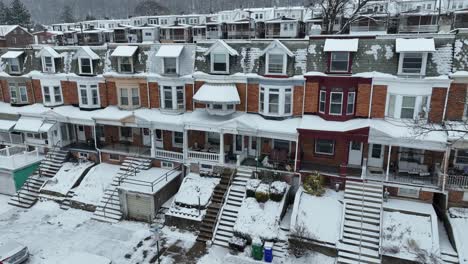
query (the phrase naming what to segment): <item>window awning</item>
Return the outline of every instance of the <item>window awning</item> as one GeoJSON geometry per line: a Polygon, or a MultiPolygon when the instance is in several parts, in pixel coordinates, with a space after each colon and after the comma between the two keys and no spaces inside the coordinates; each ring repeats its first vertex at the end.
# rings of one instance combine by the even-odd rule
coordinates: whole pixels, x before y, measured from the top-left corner
{"type": "Polygon", "coordinates": [[[196,93],[193,98],[194,101],[201,103],[210,103],[233,104],[240,104],[240,98],[235,84],[213,83],[206,83],[200,87],[200,88],[196,93]]]}
{"type": "Polygon", "coordinates": [[[358,39],[326,39],[324,47],[324,52],[357,52],[358,48],[358,39]]]}
{"type": "Polygon", "coordinates": [[[183,45],[161,45],[159,49],[156,54],[156,57],[165,57],[178,58],[180,55],[184,47],[183,45]]]}
{"type": "Polygon", "coordinates": [[[0,57],[2,59],[13,59],[17,58],[23,54],[25,52],[23,51],[9,51],[7,52],[0,57]]]}
{"type": "Polygon", "coordinates": [[[25,132],[36,133],[40,133],[47,132],[53,127],[55,123],[47,122],[41,119],[29,117],[21,117],[17,122],[14,129],[16,131],[25,132]]]}
{"type": "Polygon", "coordinates": [[[434,52],[435,48],[434,39],[417,38],[411,39],[407,39],[399,38],[397,39],[396,40],[396,51],[397,53],[404,52],[434,52]]]}
{"type": "Polygon", "coordinates": [[[7,132],[11,130],[16,123],[16,121],[6,120],[0,120],[0,132],[7,132]]]}
{"type": "Polygon", "coordinates": [[[112,52],[111,56],[114,57],[131,57],[134,55],[138,48],[138,46],[119,46],[112,52]]]}

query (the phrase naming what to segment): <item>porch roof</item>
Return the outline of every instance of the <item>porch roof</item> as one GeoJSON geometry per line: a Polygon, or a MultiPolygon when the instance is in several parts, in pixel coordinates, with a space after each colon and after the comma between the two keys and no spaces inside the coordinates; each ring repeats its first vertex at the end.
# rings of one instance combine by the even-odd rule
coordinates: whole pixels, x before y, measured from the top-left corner
{"type": "Polygon", "coordinates": [[[371,126],[368,119],[353,119],[346,121],[328,121],[318,116],[306,115],[302,119],[300,124],[298,128],[306,130],[318,130],[322,131],[322,130],[334,132],[345,132],[363,128],[371,126]]]}
{"type": "Polygon", "coordinates": [[[5,132],[7,132],[11,130],[16,123],[16,121],[8,120],[0,120],[0,131],[5,132]]]}
{"type": "Polygon", "coordinates": [[[92,117],[97,123],[111,125],[128,125],[132,123],[136,123],[134,121],[134,111],[126,110],[119,109],[117,106],[109,106],[101,110],[98,110],[93,112],[92,117]]]}
{"type": "Polygon", "coordinates": [[[196,93],[193,98],[194,101],[202,103],[212,103],[233,104],[240,104],[240,98],[237,89],[236,85],[232,83],[204,83],[196,93]]]}
{"type": "Polygon", "coordinates": [[[179,114],[164,113],[157,109],[139,109],[134,111],[138,125],[145,127],[149,127],[153,129],[161,129],[182,132],[184,127],[184,120],[183,115],[179,114]]]}
{"type": "Polygon", "coordinates": [[[18,131],[23,132],[40,133],[47,132],[53,127],[55,123],[44,121],[44,120],[40,118],[28,117],[21,117],[17,122],[15,126],[15,130],[18,131]]]}
{"type": "Polygon", "coordinates": [[[23,51],[7,51],[6,53],[1,56],[0,57],[2,59],[15,59],[17,58],[25,52],[23,51]]]}
{"type": "Polygon", "coordinates": [[[94,125],[93,114],[99,110],[92,111],[88,111],[82,110],[77,107],[71,106],[60,106],[53,109],[46,113],[46,116],[53,118],[54,116],[56,120],[73,124],[84,125],[90,126],[94,125]]]}

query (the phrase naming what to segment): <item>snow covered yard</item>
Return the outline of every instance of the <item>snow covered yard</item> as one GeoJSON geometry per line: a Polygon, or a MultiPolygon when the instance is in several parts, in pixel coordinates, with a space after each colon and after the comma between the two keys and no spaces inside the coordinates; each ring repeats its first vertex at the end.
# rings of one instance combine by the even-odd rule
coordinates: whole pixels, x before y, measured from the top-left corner
{"type": "Polygon", "coordinates": [[[449,216],[448,218],[453,231],[454,238],[458,253],[460,262],[460,264],[468,264],[468,239],[467,235],[468,225],[468,208],[449,208],[449,216]]]}
{"type": "Polygon", "coordinates": [[[181,204],[192,206],[198,206],[200,201],[200,207],[206,207],[209,202],[215,187],[220,182],[220,178],[206,177],[201,177],[199,174],[189,173],[184,179],[177,194],[175,198],[175,202],[181,204]]]}
{"type": "Polygon", "coordinates": [[[327,189],[323,196],[319,197],[307,194],[301,187],[297,192],[291,220],[291,232],[301,232],[304,237],[310,239],[333,244],[336,244],[339,239],[340,234],[343,205],[340,201],[343,197],[343,193],[327,189]]]}
{"type": "Polygon", "coordinates": [[[102,163],[97,165],[90,169],[81,183],[78,187],[74,189],[75,195],[71,200],[86,204],[93,205],[97,205],[104,194],[105,189],[111,184],[113,179],[117,174],[119,170],[120,166],[104,163],[102,163]]]}
{"type": "Polygon", "coordinates": [[[65,196],[68,192],[78,180],[87,169],[95,164],[91,162],[86,161],[86,162],[77,163],[69,162],[64,163],[63,165],[54,177],[46,183],[42,190],[48,193],[52,193],[60,195],[65,196]]]}

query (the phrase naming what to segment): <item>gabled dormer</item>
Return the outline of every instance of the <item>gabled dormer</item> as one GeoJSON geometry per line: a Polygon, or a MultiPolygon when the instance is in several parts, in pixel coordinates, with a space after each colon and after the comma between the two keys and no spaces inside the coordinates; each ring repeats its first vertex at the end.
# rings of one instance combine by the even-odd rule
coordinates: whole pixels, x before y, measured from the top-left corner
{"type": "Polygon", "coordinates": [[[78,64],[78,71],[80,75],[96,75],[95,71],[96,67],[99,62],[100,58],[90,47],[86,46],[83,46],[79,48],[74,56],[74,59],[77,60],[78,64]]]}
{"type": "Polygon", "coordinates": [[[42,71],[45,73],[56,73],[60,60],[63,57],[58,53],[53,48],[45,46],[39,52],[36,56],[36,57],[41,59],[42,71]]]}
{"type": "Polygon", "coordinates": [[[396,39],[396,52],[400,54],[399,57],[398,75],[417,76],[424,76],[426,73],[426,69],[428,53],[435,51],[434,39],[414,38],[416,39],[396,39]]]}
{"type": "Polygon", "coordinates": [[[358,39],[326,39],[324,47],[324,52],[326,52],[328,56],[328,60],[327,73],[334,73],[347,74],[352,73],[352,59],[353,55],[358,49],[358,39]]]}
{"type": "Polygon", "coordinates": [[[162,74],[167,75],[178,75],[180,71],[180,58],[182,51],[183,53],[184,46],[182,45],[173,45],[167,44],[169,45],[161,45],[159,49],[156,54],[156,57],[162,60],[162,74]]]}
{"type": "Polygon", "coordinates": [[[265,56],[265,75],[282,76],[287,75],[287,70],[288,60],[294,58],[294,53],[278,40],[274,40],[267,48],[263,50],[260,56],[265,56]]]}
{"type": "Polygon", "coordinates": [[[118,59],[117,60],[117,71],[120,73],[126,73],[130,74],[135,72],[135,58],[138,48],[138,46],[119,46],[112,52],[111,57],[118,59]]]}
{"type": "Polygon", "coordinates": [[[1,64],[6,65],[5,70],[8,74],[13,75],[20,75],[23,73],[22,68],[23,65],[24,51],[8,51],[0,57],[1,59],[1,64]]]}
{"type": "Polygon", "coordinates": [[[228,45],[224,40],[218,40],[205,52],[204,56],[209,56],[210,66],[210,72],[214,74],[230,74],[230,58],[233,56],[239,56],[239,53],[234,49],[228,45]]]}

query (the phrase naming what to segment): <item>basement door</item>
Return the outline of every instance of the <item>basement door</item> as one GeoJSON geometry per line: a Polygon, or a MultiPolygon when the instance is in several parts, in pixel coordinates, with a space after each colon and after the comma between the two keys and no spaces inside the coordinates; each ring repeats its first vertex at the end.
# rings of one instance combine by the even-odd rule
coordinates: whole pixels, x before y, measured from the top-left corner
{"type": "Polygon", "coordinates": [[[137,220],[141,220],[146,221],[151,220],[152,215],[152,205],[151,196],[142,195],[131,193],[127,193],[127,202],[128,214],[128,218],[137,220]]]}
{"type": "Polygon", "coordinates": [[[361,165],[362,157],[362,152],[363,144],[360,142],[351,141],[350,143],[349,154],[348,164],[350,165],[359,166],[361,165]]]}

